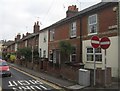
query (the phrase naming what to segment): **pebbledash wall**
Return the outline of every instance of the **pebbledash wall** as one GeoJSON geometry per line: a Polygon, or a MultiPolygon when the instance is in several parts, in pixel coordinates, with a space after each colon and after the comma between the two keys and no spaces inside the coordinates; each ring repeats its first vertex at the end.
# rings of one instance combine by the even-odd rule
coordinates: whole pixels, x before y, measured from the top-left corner
{"type": "Polygon", "coordinates": [[[39,36],[39,48],[38,46],[39,53],[39,57],[44,58],[48,58],[48,30],[43,30],[45,31],[40,31],[39,36]]]}
{"type": "MultiPolygon", "coordinates": [[[[109,38],[111,42],[111,44],[109,48],[105,50],[107,51],[106,54],[107,67],[111,67],[112,77],[118,77],[118,36],[113,36],[115,37],[109,37],[109,38]]],[[[83,63],[85,64],[85,68],[92,69],[94,69],[94,62],[92,61],[88,61],[87,63],[86,59],[87,61],[87,54],[86,56],[87,52],[86,48],[88,47],[91,47],[91,40],[86,40],[84,41],[83,42],[83,63]]],[[[103,49],[102,50],[102,61],[100,62],[96,62],[96,68],[102,68],[104,71],[105,66],[104,62],[105,62],[104,56],[105,58],[105,53],[103,49]]]]}

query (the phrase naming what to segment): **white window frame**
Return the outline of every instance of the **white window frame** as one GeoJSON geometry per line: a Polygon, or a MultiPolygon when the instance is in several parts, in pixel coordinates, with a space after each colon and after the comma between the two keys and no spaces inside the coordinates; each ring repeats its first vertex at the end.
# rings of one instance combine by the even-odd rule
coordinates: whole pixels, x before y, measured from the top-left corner
{"type": "Polygon", "coordinates": [[[78,48],[74,47],[75,49],[75,53],[71,53],[70,58],[70,62],[75,62],[76,60],[75,58],[75,61],[71,61],[73,60],[72,57],[73,56],[75,56],[76,59],[77,54],[77,52],[76,54],[77,49],[78,48]]]}
{"type": "MultiPolygon", "coordinates": [[[[101,58],[99,60],[96,60],[96,62],[102,62],[102,49],[101,48],[99,48],[100,50],[99,52],[95,52],[98,48],[92,48],[92,47],[88,47],[86,48],[86,60],[87,62],[94,62],[94,52],[95,52],[95,56],[101,56],[101,58]],[[91,53],[88,53],[88,50],[87,50],[88,48],[91,48],[92,49],[92,52],[91,53]],[[93,56],[92,58],[93,60],[88,60],[88,57],[90,55],[93,56]],[[101,60],[100,60],[101,59],[101,60]]],[[[95,57],[96,58],[96,57],[95,57]]],[[[98,58],[98,57],[97,57],[98,58]]]]}
{"type": "Polygon", "coordinates": [[[43,58],[46,58],[46,50],[44,50],[43,53],[43,58]]]}
{"type": "Polygon", "coordinates": [[[70,38],[76,37],[77,35],[77,23],[76,22],[72,22],[70,26],[70,38]]]}
{"type": "Polygon", "coordinates": [[[53,28],[51,31],[50,29],[50,41],[54,41],[55,31],[53,28]]]}
{"type": "Polygon", "coordinates": [[[98,27],[98,23],[97,14],[95,14],[88,17],[88,35],[92,35],[97,34],[98,27]],[[95,30],[92,31],[91,28],[92,26],[95,30]],[[96,26],[95,28],[93,27],[96,26]],[[94,32],[93,33],[93,31],[94,31],[94,32]]]}
{"type": "Polygon", "coordinates": [[[43,38],[44,36],[43,41],[45,44],[47,40],[47,37],[45,33],[44,34],[43,38]]]}
{"type": "Polygon", "coordinates": [[[49,53],[49,61],[52,62],[53,62],[53,50],[50,50],[49,53]]]}

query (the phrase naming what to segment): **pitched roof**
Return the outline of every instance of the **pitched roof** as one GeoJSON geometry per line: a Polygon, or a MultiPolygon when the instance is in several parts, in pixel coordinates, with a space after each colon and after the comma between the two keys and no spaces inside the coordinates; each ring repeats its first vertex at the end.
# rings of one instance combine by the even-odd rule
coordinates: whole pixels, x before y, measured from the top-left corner
{"type": "Polygon", "coordinates": [[[6,42],[2,45],[4,46],[8,46],[14,43],[14,41],[10,40],[6,42]]]}
{"type": "Polygon", "coordinates": [[[41,30],[43,30],[56,26],[62,24],[60,23],[64,23],[72,19],[77,17],[81,17],[87,13],[90,12],[103,8],[106,6],[110,6],[108,5],[119,3],[117,2],[101,2],[97,4],[96,4],[85,9],[81,11],[80,11],[73,16],[64,18],[65,19],[62,19],[59,21],[43,29],[41,30]]]}

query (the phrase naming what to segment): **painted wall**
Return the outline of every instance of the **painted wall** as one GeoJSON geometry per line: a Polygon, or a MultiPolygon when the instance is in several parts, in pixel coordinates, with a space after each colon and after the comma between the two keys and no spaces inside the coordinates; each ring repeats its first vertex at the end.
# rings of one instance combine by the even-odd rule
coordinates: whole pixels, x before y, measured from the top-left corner
{"type": "Polygon", "coordinates": [[[2,43],[0,43],[0,59],[2,56],[2,43]]]}
{"type": "MultiPolygon", "coordinates": [[[[114,36],[116,37],[109,37],[110,41],[111,39],[111,44],[109,48],[108,48],[106,53],[107,67],[111,67],[112,69],[112,77],[118,77],[118,36],[114,36]]],[[[84,64],[85,64],[85,68],[94,69],[94,62],[90,61],[92,62],[86,62],[87,57],[86,56],[87,51],[86,53],[86,47],[90,47],[91,45],[91,40],[86,40],[84,41],[83,42],[83,49],[82,47],[83,54],[83,58],[82,56],[83,60],[84,64]]],[[[102,68],[103,70],[105,66],[104,63],[104,59],[105,55],[104,57],[105,54],[103,48],[102,50],[102,62],[96,62],[96,67],[98,68],[102,68]]]]}
{"type": "Polygon", "coordinates": [[[40,53],[40,47],[41,49],[41,57],[43,57],[43,51],[46,50],[46,58],[48,58],[48,31],[46,30],[39,33],[39,48],[38,46],[39,50],[39,55],[40,53]]]}
{"type": "Polygon", "coordinates": [[[15,43],[15,50],[16,52],[18,48],[18,44],[16,43],[15,43]]]}

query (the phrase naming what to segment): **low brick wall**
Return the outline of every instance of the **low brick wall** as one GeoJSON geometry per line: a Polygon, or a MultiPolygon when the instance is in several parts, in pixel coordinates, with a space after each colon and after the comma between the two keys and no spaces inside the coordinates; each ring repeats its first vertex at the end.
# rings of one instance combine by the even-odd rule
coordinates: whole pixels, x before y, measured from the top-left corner
{"type": "Polygon", "coordinates": [[[62,77],[67,79],[73,81],[77,82],[78,80],[78,69],[75,69],[77,68],[70,66],[72,67],[68,66],[64,66],[66,67],[62,67],[61,70],[61,75],[62,77]]]}
{"type": "Polygon", "coordinates": [[[51,75],[59,77],[60,75],[60,68],[56,67],[54,66],[56,65],[52,65],[49,63],[47,63],[47,73],[49,73],[51,75]]]}
{"type": "MultiPolygon", "coordinates": [[[[96,86],[100,86],[101,87],[105,86],[105,70],[101,69],[102,68],[97,68],[96,71],[96,86]]],[[[112,81],[111,70],[111,68],[107,68],[106,75],[106,86],[107,86],[111,85],[112,81]]],[[[90,82],[91,86],[94,86],[94,70],[92,69],[87,69],[90,70],[90,82]]]]}
{"type": "MultiPolygon", "coordinates": [[[[103,86],[105,86],[105,70],[103,70],[99,68],[98,68],[96,72],[96,85],[103,86]]],[[[111,70],[111,68],[107,68],[106,73],[106,84],[107,86],[111,85],[112,81],[111,70]]]]}

